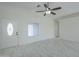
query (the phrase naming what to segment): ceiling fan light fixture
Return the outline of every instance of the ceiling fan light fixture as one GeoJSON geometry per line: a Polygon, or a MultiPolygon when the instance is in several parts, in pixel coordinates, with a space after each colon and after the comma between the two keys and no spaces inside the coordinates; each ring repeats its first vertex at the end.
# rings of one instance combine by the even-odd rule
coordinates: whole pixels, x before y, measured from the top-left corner
{"type": "Polygon", "coordinates": [[[50,14],[52,12],[50,11],[46,11],[46,14],[50,14]]]}

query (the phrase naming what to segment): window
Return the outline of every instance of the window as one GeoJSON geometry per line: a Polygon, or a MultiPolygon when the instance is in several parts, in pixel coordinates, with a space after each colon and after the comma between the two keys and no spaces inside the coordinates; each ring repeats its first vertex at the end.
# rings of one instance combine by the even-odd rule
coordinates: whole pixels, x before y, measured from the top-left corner
{"type": "Polygon", "coordinates": [[[12,23],[9,23],[7,26],[7,32],[10,37],[13,33],[13,27],[12,23]]]}
{"type": "Polygon", "coordinates": [[[35,23],[31,24],[28,24],[28,36],[37,36],[39,33],[39,24],[35,23]]]}

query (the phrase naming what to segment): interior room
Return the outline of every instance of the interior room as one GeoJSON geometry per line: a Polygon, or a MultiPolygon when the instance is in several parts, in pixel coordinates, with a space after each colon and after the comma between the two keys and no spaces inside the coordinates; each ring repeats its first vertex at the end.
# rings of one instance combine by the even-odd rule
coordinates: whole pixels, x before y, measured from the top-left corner
{"type": "Polygon", "coordinates": [[[0,2],[0,57],[79,57],[79,2],[0,2]]]}

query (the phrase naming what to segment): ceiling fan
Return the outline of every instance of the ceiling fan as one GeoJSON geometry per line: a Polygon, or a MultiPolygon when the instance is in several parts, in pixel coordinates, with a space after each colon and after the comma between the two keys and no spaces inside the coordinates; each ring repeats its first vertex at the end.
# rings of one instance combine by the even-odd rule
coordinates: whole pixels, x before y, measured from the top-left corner
{"type": "MultiPolygon", "coordinates": [[[[56,15],[55,11],[54,13],[53,11],[61,9],[61,7],[57,7],[52,9],[49,7],[49,3],[48,1],[45,5],[44,3],[45,10],[41,11],[35,11],[38,12],[44,12],[44,16],[46,16],[48,14],[56,15]]],[[[39,5],[37,5],[37,7],[42,7],[39,5]]]]}

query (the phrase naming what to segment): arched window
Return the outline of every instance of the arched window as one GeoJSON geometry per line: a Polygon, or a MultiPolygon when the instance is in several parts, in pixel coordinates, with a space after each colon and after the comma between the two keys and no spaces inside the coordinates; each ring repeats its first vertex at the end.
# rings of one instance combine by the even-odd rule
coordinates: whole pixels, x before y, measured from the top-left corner
{"type": "Polygon", "coordinates": [[[10,37],[13,33],[13,27],[12,23],[8,23],[7,28],[7,32],[10,37]]]}

